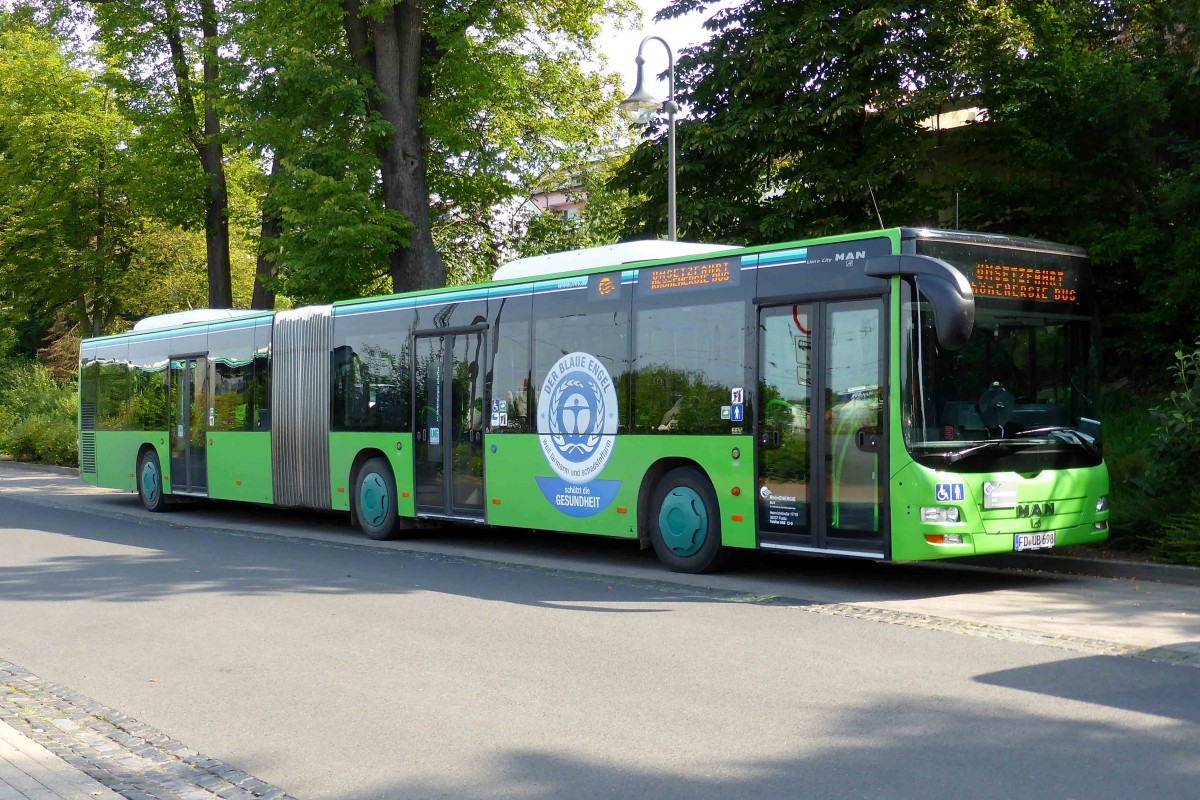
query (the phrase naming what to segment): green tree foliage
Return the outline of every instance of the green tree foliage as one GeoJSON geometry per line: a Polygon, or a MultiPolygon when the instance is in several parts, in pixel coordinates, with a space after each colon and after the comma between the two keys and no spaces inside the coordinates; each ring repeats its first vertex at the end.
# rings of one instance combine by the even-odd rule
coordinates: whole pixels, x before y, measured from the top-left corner
{"type": "Polygon", "coordinates": [[[464,220],[472,231],[522,190],[522,178],[597,149],[613,133],[614,86],[580,66],[590,55],[601,18],[626,12],[627,0],[550,0],[524,5],[485,3],[470,5],[232,0],[217,6],[225,32],[219,96],[227,140],[256,154],[267,174],[262,197],[255,305],[270,306],[270,294],[279,290],[300,302],[321,301],[364,293],[421,288],[445,282],[442,260],[430,244],[431,230],[440,230],[437,249],[456,261],[462,254],[464,220]]]}
{"type": "MultiPolygon", "coordinates": [[[[0,287],[0,328],[9,331],[6,350],[28,355],[56,341],[119,331],[141,316],[207,305],[206,243],[204,234],[179,227],[190,215],[180,210],[180,189],[185,197],[190,183],[162,159],[163,144],[153,127],[143,127],[130,120],[117,98],[116,80],[89,60],[74,61],[63,55],[74,47],[25,12],[0,15],[0,287]]],[[[248,303],[254,266],[248,263],[247,205],[254,206],[254,186],[262,181],[261,173],[244,157],[228,159],[234,240],[234,300],[248,303]]]]}
{"type": "Polygon", "coordinates": [[[1195,309],[1200,302],[1200,272],[1195,269],[1196,254],[1200,249],[1200,104],[1200,3],[1178,1],[1149,4],[1129,35],[1130,45],[1140,57],[1138,66],[1145,80],[1159,90],[1166,110],[1150,126],[1145,147],[1152,148],[1154,177],[1140,202],[1132,204],[1133,212],[1127,227],[1109,233],[1093,249],[1095,256],[1114,267],[1108,276],[1112,290],[1105,306],[1111,354],[1121,359],[1123,374],[1139,374],[1149,365],[1163,365],[1180,345],[1192,342],[1198,334],[1195,309]]]}
{"type": "MultiPolygon", "coordinates": [[[[712,17],[712,41],[683,53],[677,71],[678,95],[691,114],[679,127],[679,226],[684,237],[741,242],[773,241],[887,224],[938,224],[1055,239],[1088,247],[1095,259],[1111,364],[1121,373],[1163,361],[1180,341],[1190,341],[1200,286],[1192,255],[1200,241],[1198,160],[1200,153],[1198,7],[1194,0],[1072,0],[1055,4],[1031,0],[912,3],[751,0],[712,17]],[[922,124],[941,111],[979,107],[985,121],[952,130],[930,131],[922,124]]],[[[664,230],[662,184],[665,131],[660,123],[635,152],[619,181],[648,198],[634,209],[627,235],[653,235],[664,230]]],[[[676,0],[663,13],[668,17],[706,6],[709,0],[676,0]]]]}
{"type": "Polygon", "coordinates": [[[555,169],[525,183],[524,190],[504,204],[487,208],[460,208],[442,214],[434,228],[434,240],[443,256],[450,284],[462,284],[489,280],[499,266],[512,259],[617,243],[620,239],[626,210],[630,203],[628,192],[613,185],[612,176],[624,158],[598,159],[569,169],[555,169]],[[569,216],[540,207],[538,197],[560,192],[566,199],[579,202],[582,207],[569,216]]]}
{"type": "MultiPolygon", "coordinates": [[[[714,35],[707,44],[686,51],[678,61],[677,94],[691,114],[678,128],[679,224],[683,237],[740,242],[774,241],[877,224],[870,197],[874,191],[887,218],[917,220],[928,217],[937,200],[920,179],[921,121],[963,90],[963,76],[950,66],[961,31],[960,3],[943,2],[908,7],[879,2],[749,0],[745,4],[718,12],[709,23],[714,35]]],[[[662,231],[664,134],[661,124],[632,158],[623,183],[649,198],[635,222],[642,236],[662,231]]],[[[701,1],[679,0],[663,13],[672,16],[705,6],[701,1]]]]}
{"type": "Polygon", "coordinates": [[[335,2],[271,2],[240,0],[227,7],[241,57],[223,72],[232,97],[227,118],[233,134],[268,166],[261,205],[258,274],[255,307],[273,307],[273,293],[282,290],[296,302],[323,302],[387,289],[389,253],[407,243],[411,226],[400,213],[385,209],[378,179],[378,147],[387,134],[387,126],[370,113],[365,84],[345,45],[341,7],[335,2]]]}
{"type": "Polygon", "coordinates": [[[65,309],[92,334],[99,334],[112,324],[123,306],[115,287],[130,264],[129,240],[137,226],[125,189],[132,178],[128,154],[118,146],[130,133],[107,88],[63,58],[58,41],[30,24],[0,30],[0,276],[4,304],[13,314],[50,321],[58,310],[65,309]]]}
{"type": "Polygon", "coordinates": [[[117,87],[128,114],[143,128],[152,128],[156,135],[142,137],[142,141],[158,148],[165,161],[180,169],[189,161],[201,169],[189,176],[201,202],[181,210],[197,214],[205,221],[209,307],[226,308],[233,304],[230,256],[229,205],[222,120],[223,97],[221,75],[226,55],[222,47],[227,31],[220,0],[149,0],[133,3],[87,0],[77,5],[82,24],[94,24],[103,57],[122,78],[117,87]]]}
{"type": "Polygon", "coordinates": [[[540,174],[549,164],[600,142],[602,133],[612,130],[615,87],[581,67],[595,54],[592,46],[602,18],[627,14],[633,5],[625,0],[541,0],[535,3],[478,2],[469,4],[410,0],[342,1],[349,52],[371,81],[368,99],[372,110],[388,124],[388,136],[378,146],[385,206],[400,212],[413,225],[407,246],[391,253],[390,266],[393,288],[400,291],[444,283],[446,269],[433,244],[432,229],[440,213],[448,224],[480,217],[498,203],[515,195],[519,185],[512,176],[540,174]],[[436,201],[430,214],[430,195],[436,201]]]}

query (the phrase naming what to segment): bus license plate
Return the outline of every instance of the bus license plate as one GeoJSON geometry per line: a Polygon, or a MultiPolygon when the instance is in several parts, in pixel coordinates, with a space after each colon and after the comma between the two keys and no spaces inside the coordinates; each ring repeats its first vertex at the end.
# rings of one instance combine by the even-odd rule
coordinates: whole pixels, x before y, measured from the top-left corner
{"type": "Polygon", "coordinates": [[[1023,534],[1014,534],[1014,551],[1022,551],[1051,548],[1055,546],[1055,531],[1042,532],[1023,534]]]}

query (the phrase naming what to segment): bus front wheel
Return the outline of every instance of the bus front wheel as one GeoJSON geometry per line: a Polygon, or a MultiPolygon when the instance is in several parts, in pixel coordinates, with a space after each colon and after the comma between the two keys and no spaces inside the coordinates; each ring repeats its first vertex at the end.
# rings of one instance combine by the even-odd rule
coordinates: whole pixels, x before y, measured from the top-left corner
{"type": "Polygon", "coordinates": [[[147,510],[158,513],[165,510],[167,505],[167,499],[163,492],[162,473],[159,459],[155,450],[148,450],[139,458],[137,473],[137,486],[139,498],[147,510]]]}
{"type": "Polygon", "coordinates": [[[392,539],[396,533],[397,512],[396,508],[397,494],[395,479],[389,464],[385,459],[377,457],[369,460],[358,471],[355,483],[355,511],[360,527],[368,537],[378,540],[392,539]]]}
{"type": "Polygon", "coordinates": [[[727,549],[722,546],[720,516],[716,496],[707,478],[697,468],[681,467],[670,471],[655,487],[649,521],[651,543],[659,559],[673,572],[700,573],[718,571],[727,560],[727,549]]]}

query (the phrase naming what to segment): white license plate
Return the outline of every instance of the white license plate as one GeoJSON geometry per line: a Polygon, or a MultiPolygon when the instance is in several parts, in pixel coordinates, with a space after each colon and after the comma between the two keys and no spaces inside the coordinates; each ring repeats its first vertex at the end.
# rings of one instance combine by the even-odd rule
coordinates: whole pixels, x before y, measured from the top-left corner
{"type": "Polygon", "coordinates": [[[1051,548],[1055,546],[1055,531],[1048,531],[1024,534],[1014,534],[1014,551],[1022,551],[1051,548]]]}

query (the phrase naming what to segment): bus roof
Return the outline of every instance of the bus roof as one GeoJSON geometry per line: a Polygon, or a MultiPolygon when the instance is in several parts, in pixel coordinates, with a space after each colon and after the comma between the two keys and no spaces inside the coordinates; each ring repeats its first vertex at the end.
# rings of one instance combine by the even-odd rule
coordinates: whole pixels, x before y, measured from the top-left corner
{"type": "Polygon", "coordinates": [[[596,268],[613,267],[629,263],[706,254],[720,251],[740,248],[736,245],[658,240],[638,240],[628,242],[516,259],[500,266],[492,276],[495,281],[523,278],[539,277],[596,268]]]}
{"type": "Polygon", "coordinates": [[[136,332],[175,327],[189,324],[205,322],[216,322],[267,313],[260,310],[226,309],[191,309],[183,311],[151,316],[140,320],[134,324],[132,331],[136,332]]]}

